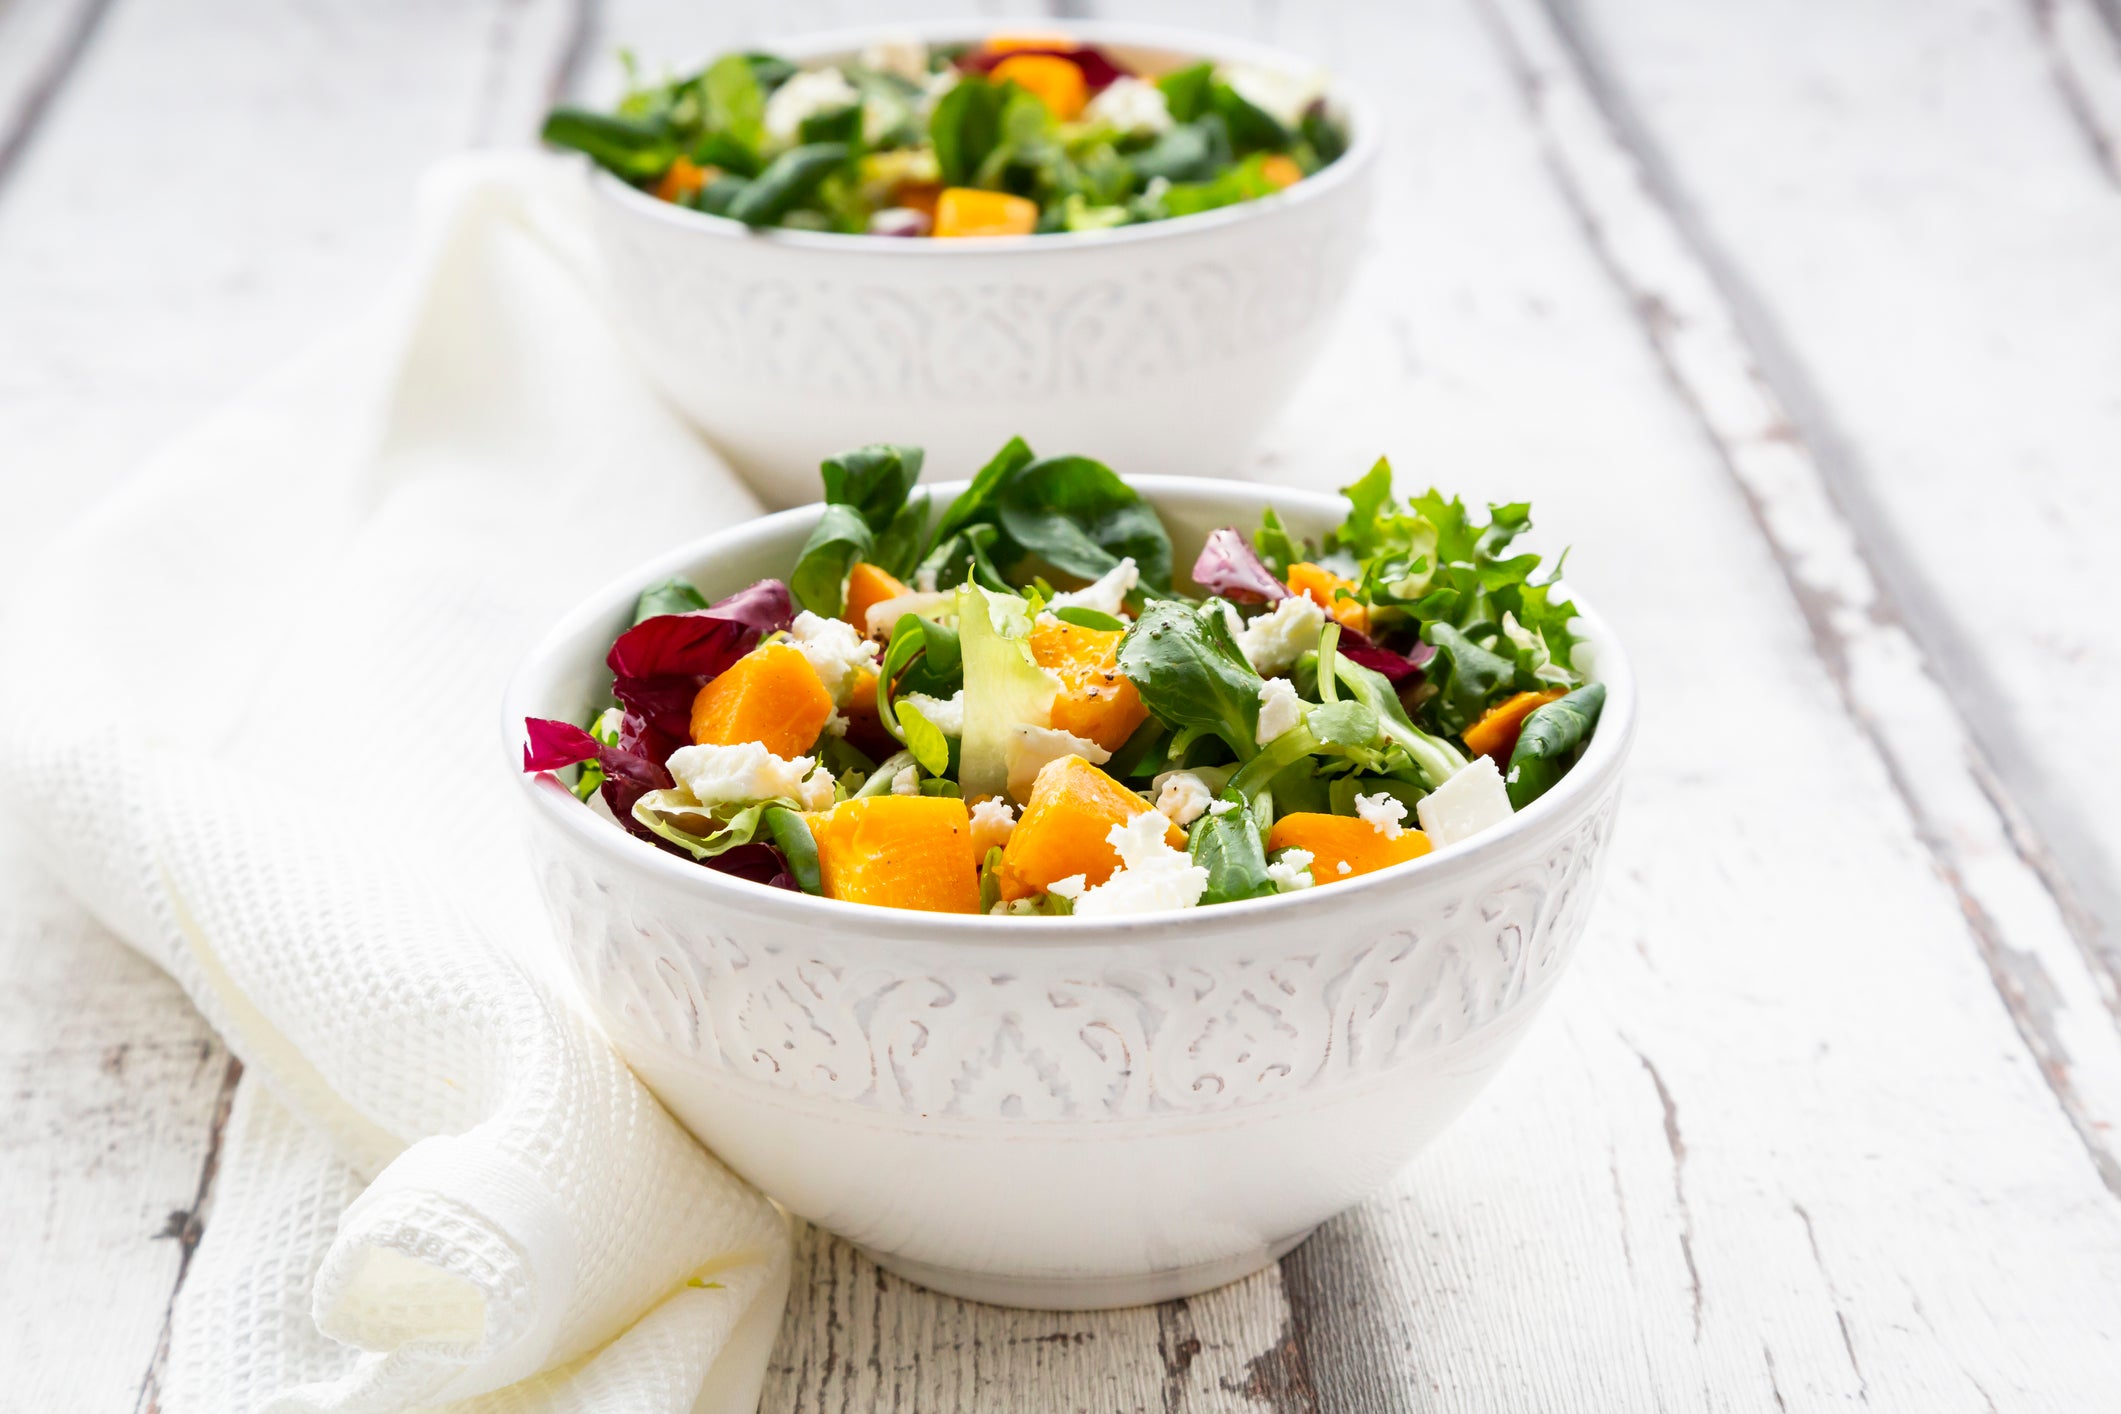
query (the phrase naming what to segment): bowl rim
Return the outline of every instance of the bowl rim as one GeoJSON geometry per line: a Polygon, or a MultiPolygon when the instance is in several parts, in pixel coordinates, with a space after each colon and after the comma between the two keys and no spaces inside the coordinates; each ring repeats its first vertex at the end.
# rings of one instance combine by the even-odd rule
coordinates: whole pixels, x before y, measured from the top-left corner
{"type": "MultiPolygon", "coordinates": [[[[1169,26],[1126,22],[1029,18],[1021,28],[1066,35],[1091,42],[1177,50],[1223,62],[1232,60],[1287,71],[1303,68],[1328,72],[1327,96],[1346,113],[1351,145],[1337,161],[1283,191],[1229,207],[1099,232],[1058,232],[1041,235],[926,239],[750,227],[734,220],[674,205],[640,190],[589,160],[591,190],[612,206],[708,239],[757,241],[775,247],[882,255],[895,259],[925,259],[1101,249],[1176,238],[1265,217],[1322,199],[1359,179],[1374,162],[1382,140],[1376,110],[1360,87],[1321,64],[1308,63],[1290,52],[1250,41],[1169,26]]],[[[792,35],[763,45],[798,62],[886,38],[917,38],[927,43],[982,37],[1004,27],[1001,21],[976,22],[960,19],[868,25],[792,35]]]]}
{"type": "MultiPolygon", "coordinates": [[[[1632,740],[1637,706],[1633,671],[1625,652],[1605,619],[1570,590],[1596,658],[1597,680],[1607,685],[1607,700],[1590,746],[1559,784],[1503,824],[1416,859],[1327,886],[1201,908],[1107,918],[965,915],[902,910],[809,896],[719,873],[649,845],[583,803],[552,774],[522,771],[523,719],[532,714],[532,692],[567,670],[557,658],[567,642],[591,626],[623,614],[643,586],[679,574],[733,545],[813,522],[823,503],[813,502],[693,538],[604,584],[565,613],[524,656],[503,692],[501,722],[506,767],[530,793],[530,812],[622,873],[642,870],[698,895],[704,910],[775,915],[788,924],[855,927],[879,941],[926,940],[985,946],[1014,939],[1046,946],[1091,945],[1133,939],[1149,933],[1212,937],[1273,912],[1352,904],[1390,892],[1445,885],[1533,837],[1560,834],[1618,775],[1632,740]]],[[[1211,478],[1145,475],[1126,479],[1153,503],[1170,498],[1226,502],[1233,512],[1254,515],[1264,508],[1301,509],[1328,521],[1344,516],[1348,502],[1338,494],[1211,478]]],[[[943,504],[968,482],[929,483],[935,504],[943,504]]]]}

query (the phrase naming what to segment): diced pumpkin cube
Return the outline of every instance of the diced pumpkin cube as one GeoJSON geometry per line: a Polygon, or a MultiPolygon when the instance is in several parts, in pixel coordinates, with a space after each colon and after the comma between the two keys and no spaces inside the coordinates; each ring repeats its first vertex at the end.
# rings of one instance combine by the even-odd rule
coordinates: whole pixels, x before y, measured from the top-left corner
{"type": "MultiPolygon", "coordinates": [[[[1066,756],[1050,762],[1040,770],[1022,814],[1005,846],[998,877],[1002,898],[1012,900],[1042,893],[1054,882],[1079,874],[1093,887],[1109,879],[1123,861],[1107,837],[1112,828],[1152,808],[1142,798],[1080,756],[1066,756]]],[[[1185,835],[1175,824],[1167,829],[1166,840],[1175,848],[1185,848],[1185,835]]]]}
{"type": "Polygon", "coordinates": [[[1061,685],[1052,707],[1051,726],[1097,743],[1107,751],[1116,752],[1149,715],[1134,684],[1119,671],[1115,655],[1125,630],[1101,630],[1044,618],[1032,628],[1028,643],[1035,662],[1052,672],[1061,685]]]}
{"type": "Polygon", "coordinates": [[[1313,563],[1299,562],[1290,564],[1287,583],[1291,592],[1305,595],[1323,607],[1346,628],[1367,634],[1369,622],[1369,608],[1358,600],[1341,596],[1342,591],[1352,594],[1358,587],[1356,583],[1313,563]]]}
{"type": "Polygon", "coordinates": [[[1075,52],[1079,47],[1072,36],[1058,31],[1050,32],[1023,31],[996,34],[986,39],[981,47],[985,52],[995,54],[1010,54],[1029,51],[1075,52]]]}
{"type": "Polygon", "coordinates": [[[980,893],[968,808],[956,797],[886,795],[844,800],[829,810],[805,816],[817,847],[822,887],[827,898],[894,908],[953,913],[979,913],[980,893]]]}
{"type": "Polygon", "coordinates": [[[682,203],[689,201],[719,173],[714,169],[703,167],[680,154],[651,189],[654,196],[667,202],[682,203]]]}
{"type": "Polygon", "coordinates": [[[1313,857],[1311,871],[1318,884],[1330,884],[1424,856],[1431,848],[1427,836],[1420,830],[1403,828],[1396,838],[1390,839],[1368,821],[1358,817],[1302,812],[1280,816],[1269,828],[1267,843],[1269,852],[1285,848],[1309,850],[1313,857]]]}
{"type": "Polygon", "coordinates": [[[879,567],[867,562],[857,562],[849,573],[844,608],[841,617],[859,632],[866,632],[867,612],[874,605],[912,592],[905,584],[879,567]]]}
{"type": "Polygon", "coordinates": [[[996,65],[988,76],[993,83],[1014,82],[1038,98],[1058,121],[1069,122],[1080,116],[1088,100],[1087,83],[1081,67],[1065,57],[1043,53],[1018,53],[996,65]]]}
{"type": "Polygon", "coordinates": [[[1036,228],[1039,212],[1035,202],[1014,195],[971,188],[951,187],[943,190],[936,200],[933,235],[940,238],[1028,235],[1036,228]]]}
{"type": "Polygon", "coordinates": [[[808,659],[797,649],[785,643],[770,643],[756,648],[701,688],[692,705],[691,732],[694,744],[732,745],[756,741],[786,760],[808,753],[833,712],[833,701],[808,659]]]}
{"type": "Polygon", "coordinates": [[[1557,688],[1538,692],[1521,692],[1490,708],[1464,732],[1464,742],[1473,753],[1490,757],[1505,772],[1526,718],[1536,709],[1563,696],[1563,690],[1557,688]]]}
{"type": "Polygon", "coordinates": [[[895,187],[891,194],[891,205],[917,211],[929,218],[932,223],[943,186],[934,182],[904,182],[895,187]]]}
{"type": "Polygon", "coordinates": [[[1302,168],[1292,159],[1285,155],[1277,154],[1265,158],[1261,164],[1261,174],[1276,190],[1285,189],[1303,179],[1302,168]]]}

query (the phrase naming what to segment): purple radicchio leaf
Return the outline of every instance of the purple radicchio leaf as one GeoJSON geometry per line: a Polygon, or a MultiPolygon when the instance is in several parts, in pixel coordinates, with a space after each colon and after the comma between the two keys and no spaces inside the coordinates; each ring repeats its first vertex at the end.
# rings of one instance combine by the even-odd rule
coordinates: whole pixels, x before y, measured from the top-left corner
{"type": "Polygon", "coordinates": [[[1203,589],[1235,602],[1272,604],[1289,596],[1289,591],[1264,565],[1243,533],[1230,526],[1213,531],[1208,537],[1192,570],[1192,579],[1203,589]]]}
{"type": "Polygon", "coordinates": [[[656,843],[661,842],[634,819],[631,808],[642,795],[675,784],[662,761],[678,743],[665,746],[654,738],[653,732],[630,713],[623,720],[636,728],[630,733],[623,724],[618,746],[605,745],[579,726],[558,720],[529,718],[525,723],[527,736],[523,769],[527,772],[551,771],[595,759],[606,774],[599,790],[614,817],[630,832],[656,843]]]}
{"type": "Polygon", "coordinates": [[[606,658],[614,677],[613,697],[657,731],[681,744],[688,739],[691,705],[700,688],[752,649],[763,635],[789,627],[793,606],[786,584],[767,578],[702,610],[650,617],[619,636],[606,658]]]}
{"type": "Polygon", "coordinates": [[[1357,631],[1344,628],[1337,646],[1338,653],[1353,662],[1382,674],[1396,687],[1419,672],[1437,651],[1433,645],[1418,641],[1407,655],[1382,646],[1357,631]]]}
{"type": "Polygon", "coordinates": [[[735,846],[714,857],[700,862],[709,868],[757,883],[798,892],[802,891],[778,848],[763,842],[755,841],[735,846]]]}

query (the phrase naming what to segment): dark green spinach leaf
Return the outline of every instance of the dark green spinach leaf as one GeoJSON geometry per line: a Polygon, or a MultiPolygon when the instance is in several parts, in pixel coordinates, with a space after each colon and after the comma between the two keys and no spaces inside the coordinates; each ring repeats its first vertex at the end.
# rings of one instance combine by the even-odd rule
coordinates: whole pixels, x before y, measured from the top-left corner
{"type": "Polygon", "coordinates": [[[929,132],[945,185],[971,185],[980,168],[1000,141],[1004,88],[967,73],[938,100],[930,119],[929,132]]]}
{"type": "Polygon", "coordinates": [[[688,613],[707,608],[708,602],[695,586],[686,581],[673,578],[643,590],[637,600],[634,621],[637,625],[650,618],[664,615],[688,613]]]}
{"type": "Polygon", "coordinates": [[[1602,710],[1606,694],[1603,683],[1591,683],[1535,710],[1524,721],[1506,773],[1506,789],[1513,809],[1521,810],[1557,782],[1590,739],[1602,710]]]}
{"type": "Polygon", "coordinates": [[[579,151],[622,178],[635,182],[648,182],[662,175],[679,153],[678,145],[666,122],[625,117],[560,106],[549,113],[541,131],[542,140],[551,145],[579,151]]]}
{"type": "Polygon", "coordinates": [[[762,824],[785,859],[790,873],[801,890],[807,894],[823,895],[821,873],[815,840],[801,814],[784,806],[770,805],[765,808],[762,824]]]}
{"type": "Polygon", "coordinates": [[[1107,466],[1086,456],[1045,457],[1018,470],[1003,484],[997,499],[998,520],[1011,539],[1065,573],[1093,580],[1115,567],[1124,556],[1133,558],[1145,584],[1162,591],[1169,588],[1172,552],[1169,538],[1156,511],[1107,466]]]}
{"type": "Polygon", "coordinates": [[[726,214],[755,228],[771,225],[816,191],[821,182],[848,159],[851,151],[845,142],[823,142],[794,147],[778,157],[731,201],[726,214]]]}
{"type": "Polygon", "coordinates": [[[1222,739],[1241,762],[1258,755],[1257,730],[1262,680],[1237,648],[1216,603],[1198,610],[1176,601],[1164,600],[1148,603],[1118,648],[1117,667],[1134,685],[1153,714],[1188,740],[1206,735],[1222,739]]]}
{"type": "Polygon", "coordinates": [[[1236,808],[1218,811],[1212,808],[1194,821],[1189,833],[1189,853],[1193,863],[1208,870],[1208,883],[1199,901],[1201,906],[1267,896],[1278,891],[1266,871],[1267,866],[1260,833],[1242,795],[1233,790],[1225,790],[1219,800],[1236,808]]]}

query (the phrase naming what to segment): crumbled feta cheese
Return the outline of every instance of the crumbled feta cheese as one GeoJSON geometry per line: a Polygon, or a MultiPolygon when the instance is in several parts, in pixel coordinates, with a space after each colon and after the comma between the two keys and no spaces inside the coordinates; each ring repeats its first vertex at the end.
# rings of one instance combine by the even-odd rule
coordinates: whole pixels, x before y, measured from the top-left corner
{"type": "Polygon", "coordinates": [[[1512,811],[1502,776],[1491,757],[1478,756],[1417,803],[1417,817],[1433,848],[1442,849],[1508,819],[1512,811]]]}
{"type": "Polygon", "coordinates": [[[828,808],[833,802],[833,776],[807,755],[788,760],[774,755],[760,742],[746,742],[733,745],[702,744],[683,747],[673,752],[666,764],[673,777],[700,805],[746,804],[775,799],[791,799],[810,811],[828,808]]]}
{"type": "Polygon", "coordinates": [[[914,588],[916,592],[927,594],[937,592],[936,570],[925,566],[918,569],[915,576],[914,588]]]}
{"type": "Polygon", "coordinates": [[[971,834],[975,858],[984,859],[990,850],[1005,847],[1014,830],[1017,817],[1014,809],[1006,800],[994,797],[974,802],[970,809],[971,834]]]}
{"type": "Polygon", "coordinates": [[[1404,832],[1403,823],[1407,815],[1406,804],[1388,791],[1369,795],[1356,795],[1355,802],[1356,814],[1387,840],[1397,840],[1404,832]]]}
{"type": "Polygon", "coordinates": [[[946,65],[943,69],[929,76],[917,106],[917,113],[924,126],[932,115],[936,106],[945,95],[959,83],[961,75],[954,66],[946,65]]]}
{"type": "Polygon", "coordinates": [[[989,911],[990,916],[1038,916],[1042,912],[1038,901],[1034,896],[1010,901],[998,901],[989,911]]]}
{"type": "Polygon", "coordinates": [[[965,693],[961,687],[950,699],[937,699],[920,693],[908,693],[897,699],[898,705],[914,707],[922,716],[947,736],[962,738],[964,727],[965,693]]]}
{"type": "Polygon", "coordinates": [[[1352,872],[1352,865],[1346,860],[1336,861],[1336,871],[1341,876],[1349,876],[1352,872]]]}
{"type": "Polygon", "coordinates": [[[1219,817],[1237,809],[1237,805],[1231,801],[1218,799],[1209,804],[1208,811],[1211,815],[1219,817]]]}
{"type": "Polygon", "coordinates": [[[1099,745],[1061,729],[1023,724],[1015,727],[1007,746],[1006,755],[1009,793],[1018,799],[1027,798],[1039,772],[1052,761],[1069,756],[1080,756],[1097,766],[1110,761],[1111,753],[1099,745]]]}
{"type": "Polygon", "coordinates": [[[1104,124],[1123,134],[1158,134],[1171,127],[1173,122],[1165,96],[1156,84],[1131,76],[1122,76],[1111,83],[1087,104],[1082,115],[1084,121],[1104,124]]]}
{"type": "Polygon", "coordinates": [[[862,49],[860,62],[865,68],[898,76],[916,84],[925,84],[929,77],[929,57],[926,45],[916,37],[908,35],[892,35],[873,40],[862,49]]]}
{"type": "Polygon", "coordinates": [[[1237,646],[1256,671],[1265,676],[1285,673],[1304,652],[1318,648],[1326,611],[1308,596],[1293,595],[1278,602],[1271,611],[1233,628],[1237,646]]]}
{"type": "Polygon", "coordinates": [[[957,599],[955,593],[924,590],[883,600],[871,606],[865,615],[864,629],[873,636],[887,638],[901,616],[909,613],[932,620],[948,617],[955,614],[957,599]]]}
{"type": "Polygon", "coordinates": [[[851,697],[856,679],[864,670],[873,666],[878,652],[877,645],[861,637],[851,624],[803,610],[796,615],[789,631],[791,644],[803,653],[837,706],[845,706],[851,697]]]}
{"type": "Polygon", "coordinates": [[[1303,703],[1287,678],[1268,678],[1259,691],[1260,708],[1256,731],[1257,743],[1264,746],[1298,725],[1303,719],[1303,703]]]}
{"type": "Polygon", "coordinates": [[[1103,883],[1083,891],[1075,898],[1074,913],[1078,916],[1114,916],[1175,910],[1197,906],[1210,878],[1207,868],[1194,864],[1185,852],[1172,847],[1166,842],[1167,819],[1159,811],[1144,811],[1111,828],[1106,838],[1121,855],[1122,867],[1103,883]]]}
{"type": "Polygon", "coordinates": [[[1078,898],[1085,892],[1087,885],[1086,874],[1077,873],[1055,881],[1048,886],[1047,893],[1072,900],[1078,898]]]}
{"type": "Polygon", "coordinates": [[[1057,594],[1051,601],[1052,607],[1079,607],[1118,617],[1124,612],[1125,595],[1135,588],[1139,581],[1138,567],[1132,557],[1127,557],[1097,580],[1081,589],[1057,594]]]}
{"type": "Polygon", "coordinates": [[[1165,773],[1156,778],[1157,795],[1155,808],[1181,829],[1189,825],[1207,811],[1215,795],[1200,777],[1190,772],[1178,771],[1165,773]]]}
{"type": "Polygon", "coordinates": [[[838,710],[834,710],[828,717],[823,729],[825,734],[844,739],[851,725],[850,719],[838,710]]]}
{"type": "Polygon", "coordinates": [[[1296,74],[1285,71],[1240,64],[1224,64],[1218,74],[1238,95],[1291,130],[1299,126],[1306,110],[1325,93],[1326,81],[1323,73],[1296,74]]]}
{"type": "Polygon", "coordinates": [[[1276,886],[1278,892],[1291,892],[1313,886],[1316,882],[1310,867],[1314,857],[1311,852],[1296,848],[1288,848],[1274,861],[1269,863],[1266,870],[1267,876],[1276,886]]]}
{"type": "Polygon", "coordinates": [[[776,89],[765,104],[763,122],[767,134],[776,144],[786,145],[795,142],[804,119],[856,105],[861,97],[837,67],[795,73],[776,89]]]}
{"type": "Polygon", "coordinates": [[[917,769],[910,765],[899,770],[893,775],[890,788],[892,794],[906,796],[916,795],[920,794],[917,769]]]}

